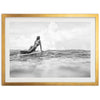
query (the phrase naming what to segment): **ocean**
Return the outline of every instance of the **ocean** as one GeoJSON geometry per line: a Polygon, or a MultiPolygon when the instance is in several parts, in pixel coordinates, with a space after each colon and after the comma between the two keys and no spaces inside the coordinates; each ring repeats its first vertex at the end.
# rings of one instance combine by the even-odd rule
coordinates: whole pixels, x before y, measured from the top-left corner
{"type": "Polygon", "coordinates": [[[52,77],[50,78],[58,78],[58,77],[62,78],[66,77],[64,78],[70,77],[74,78],[79,77],[90,77],[90,68],[91,70],[90,63],[90,50],[50,50],[44,51],[41,53],[39,53],[31,55],[20,55],[19,52],[21,50],[10,50],[10,77],[14,77],[18,78],[29,77],[43,78],[47,77],[46,78],[52,77]]]}

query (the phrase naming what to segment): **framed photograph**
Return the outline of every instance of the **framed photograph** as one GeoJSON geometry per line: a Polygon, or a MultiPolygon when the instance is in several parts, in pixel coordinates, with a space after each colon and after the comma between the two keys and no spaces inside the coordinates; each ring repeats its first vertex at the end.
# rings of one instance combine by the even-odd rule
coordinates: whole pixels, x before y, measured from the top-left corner
{"type": "Polygon", "coordinates": [[[2,85],[98,85],[98,76],[99,50],[98,43],[99,45],[98,25],[99,23],[98,18],[98,14],[2,14],[2,85]]]}

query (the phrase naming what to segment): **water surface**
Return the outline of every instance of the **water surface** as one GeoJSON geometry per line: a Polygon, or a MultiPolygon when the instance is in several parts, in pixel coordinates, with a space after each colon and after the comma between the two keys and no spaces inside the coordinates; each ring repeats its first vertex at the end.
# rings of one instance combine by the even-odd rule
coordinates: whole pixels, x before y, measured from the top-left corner
{"type": "Polygon", "coordinates": [[[42,54],[40,53],[32,55],[23,55],[23,56],[18,54],[19,52],[19,50],[11,50],[10,53],[10,76],[13,77],[40,77],[62,77],[60,78],[67,77],[90,77],[90,51],[88,50],[48,50],[43,52],[42,54]]]}

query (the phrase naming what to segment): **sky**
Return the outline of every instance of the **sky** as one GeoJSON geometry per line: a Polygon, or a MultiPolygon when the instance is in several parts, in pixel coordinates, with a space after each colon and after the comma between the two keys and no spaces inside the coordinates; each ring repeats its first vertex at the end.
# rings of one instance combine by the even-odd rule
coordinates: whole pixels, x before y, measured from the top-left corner
{"type": "Polygon", "coordinates": [[[57,22],[51,21],[49,22],[11,22],[10,25],[9,29],[10,35],[10,49],[19,49],[24,50],[22,49],[27,49],[32,45],[34,45],[34,42],[37,36],[40,36],[43,50],[58,50],[75,49],[83,49],[88,50],[90,49],[91,37],[91,23],[89,22],[57,22]]]}

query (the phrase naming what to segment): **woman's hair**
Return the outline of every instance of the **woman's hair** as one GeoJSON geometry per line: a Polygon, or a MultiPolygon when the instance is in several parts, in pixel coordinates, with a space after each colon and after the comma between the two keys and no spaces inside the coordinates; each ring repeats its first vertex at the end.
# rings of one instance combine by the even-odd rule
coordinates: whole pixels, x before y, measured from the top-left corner
{"type": "Polygon", "coordinates": [[[40,39],[40,35],[39,37],[38,35],[36,40],[39,40],[40,39]]]}

